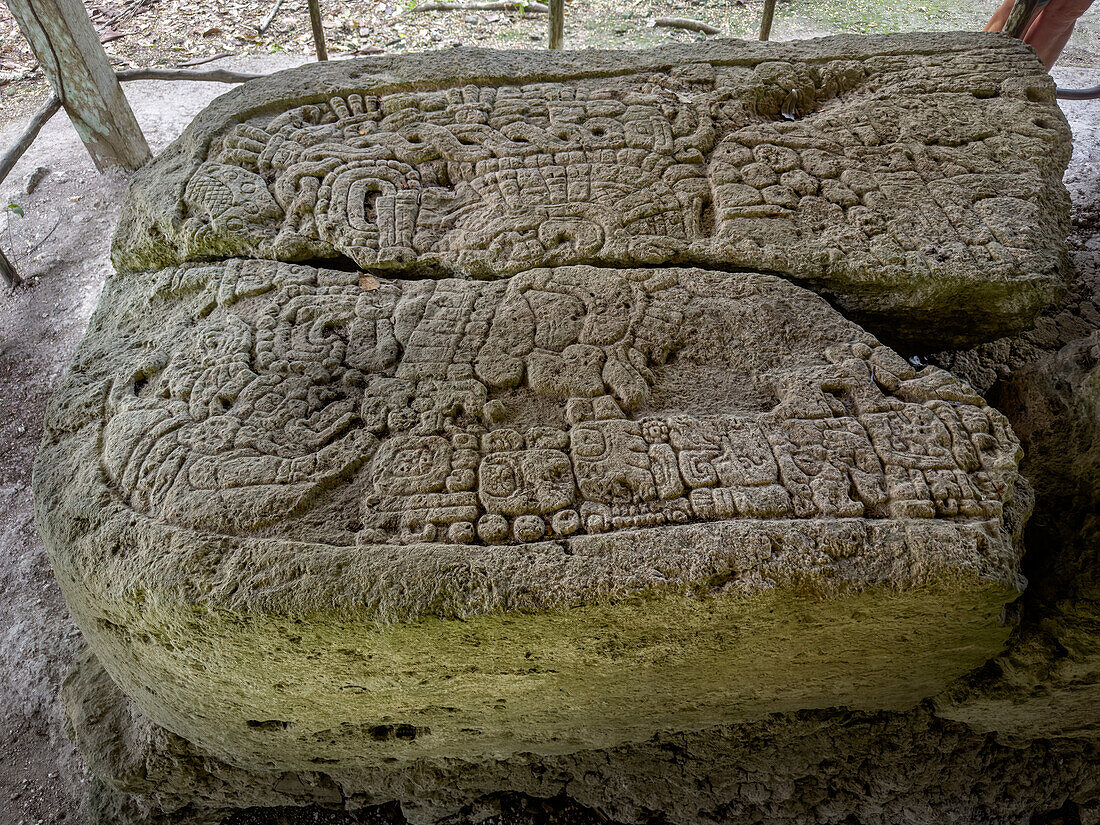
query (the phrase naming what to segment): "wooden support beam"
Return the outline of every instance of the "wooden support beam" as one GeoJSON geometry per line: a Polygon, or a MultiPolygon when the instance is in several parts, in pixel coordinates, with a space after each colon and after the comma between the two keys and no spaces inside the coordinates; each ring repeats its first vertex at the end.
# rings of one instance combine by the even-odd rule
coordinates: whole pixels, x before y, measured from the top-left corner
{"type": "Polygon", "coordinates": [[[765,0],[764,5],[759,38],[760,42],[769,40],[776,4],[776,0],[765,0]]]}
{"type": "Polygon", "coordinates": [[[0,183],[5,179],[21,156],[33,142],[43,127],[62,106],[56,96],[51,95],[46,102],[34,115],[23,132],[0,156],[0,183]]]}
{"type": "Polygon", "coordinates": [[[125,70],[118,72],[117,77],[122,82],[141,80],[218,82],[230,84],[242,83],[263,77],[261,74],[241,73],[223,69],[196,71],[177,69],[167,69],[147,68],[125,70]]]}
{"type": "Polygon", "coordinates": [[[1011,36],[1019,39],[1023,37],[1039,5],[1039,0],[1016,0],[1005,24],[1003,31],[1011,36]]]}
{"type": "Polygon", "coordinates": [[[10,288],[14,288],[22,285],[23,281],[15,267],[4,254],[0,249],[0,281],[10,288]]]}
{"type": "Polygon", "coordinates": [[[699,32],[708,35],[716,35],[721,33],[719,28],[698,20],[687,18],[666,18],[663,17],[654,19],[654,26],[661,27],[676,28],[699,32]]]}
{"type": "Polygon", "coordinates": [[[64,107],[98,170],[113,166],[136,170],[151,158],[150,150],[81,0],[7,0],[7,4],[40,64],[58,99],[64,107]]]}
{"type": "MultiPolygon", "coordinates": [[[[123,82],[135,80],[194,81],[234,83],[242,83],[264,76],[257,74],[238,73],[226,70],[194,71],[175,69],[134,69],[117,72],[118,79],[123,82]]],[[[0,155],[0,184],[6,178],[22,155],[31,145],[43,127],[62,106],[55,95],[50,95],[46,102],[32,117],[21,135],[6,149],[0,155]]]]}
{"type": "Polygon", "coordinates": [[[549,0],[549,48],[553,50],[559,50],[563,48],[564,30],[564,0],[549,0]]]}
{"type": "Polygon", "coordinates": [[[313,37],[318,61],[328,61],[327,47],[322,22],[319,0],[307,0],[310,15],[313,37]]]}
{"type": "Polygon", "coordinates": [[[434,11],[516,11],[526,14],[545,14],[549,11],[548,6],[536,0],[529,2],[523,2],[523,0],[490,0],[486,2],[440,2],[436,0],[430,2],[417,4],[410,11],[416,13],[434,11]]]}

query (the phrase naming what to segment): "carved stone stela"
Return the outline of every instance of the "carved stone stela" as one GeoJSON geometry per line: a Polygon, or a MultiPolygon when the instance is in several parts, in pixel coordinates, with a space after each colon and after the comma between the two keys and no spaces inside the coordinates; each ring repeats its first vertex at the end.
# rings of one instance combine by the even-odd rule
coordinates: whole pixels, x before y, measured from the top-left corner
{"type": "Polygon", "coordinates": [[[185,185],[180,239],[184,257],[224,253],[225,247],[280,260],[346,255],[362,268],[404,268],[411,262],[481,277],[501,277],[533,266],[583,262],[658,264],[676,257],[751,259],[757,268],[783,268],[781,247],[798,240],[811,246],[813,267],[825,271],[843,253],[845,266],[903,267],[917,274],[947,260],[962,267],[1014,266],[1051,216],[1042,216],[1015,174],[991,172],[997,153],[981,145],[989,127],[975,123],[965,153],[916,142],[928,138],[929,121],[898,123],[898,113],[851,94],[868,79],[864,66],[838,59],[811,73],[810,67],[779,63],[753,74],[696,63],[661,77],[632,76],[613,85],[544,83],[498,88],[471,85],[437,92],[337,97],[320,104],[295,108],[263,125],[239,125],[227,134],[185,185]],[[759,113],[781,89],[789,88],[773,119],[759,113]]]}
{"type": "Polygon", "coordinates": [[[116,268],[73,366],[53,401],[35,477],[38,518],[68,602],[99,664],[145,717],[243,770],[399,770],[421,758],[474,759],[612,746],[652,735],[807,707],[907,708],[988,659],[1009,633],[999,615],[1024,584],[1018,569],[1029,488],[1018,480],[1019,443],[1003,416],[954,375],[899,355],[844,314],[880,320],[899,341],[947,342],[1016,328],[1059,294],[1065,206],[1058,141],[1065,128],[1033,55],[1004,39],[940,35],[918,48],[911,37],[772,45],[721,43],[685,50],[518,58],[479,52],[310,66],[251,84],[218,100],[133,183],[115,243],[116,268]]]}

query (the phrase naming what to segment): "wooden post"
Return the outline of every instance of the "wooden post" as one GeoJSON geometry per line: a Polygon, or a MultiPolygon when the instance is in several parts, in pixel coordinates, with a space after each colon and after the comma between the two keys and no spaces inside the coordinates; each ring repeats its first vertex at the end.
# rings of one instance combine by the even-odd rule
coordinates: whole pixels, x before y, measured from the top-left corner
{"type": "Polygon", "coordinates": [[[1015,0],[1013,7],[1005,24],[1003,31],[1013,37],[1022,38],[1026,32],[1027,26],[1031,21],[1038,5],[1038,0],[1015,0]]]}
{"type": "Polygon", "coordinates": [[[110,64],[81,0],[7,0],[8,6],[96,166],[101,171],[110,166],[137,169],[151,158],[149,147],[110,64]]]}
{"type": "Polygon", "coordinates": [[[772,25],[776,3],[776,0],[765,0],[764,5],[759,38],[760,41],[768,41],[770,36],[770,32],[772,25]]]}
{"type": "Polygon", "coordinates": [[[308,0],[308,4],[316,53],[319,61],[327,61],[328,57],[319,4],[319,0],[308,0]]]}
{"type": "Polygon", "coordinates": [[[563,48],[564,12],[564,0],[549,0],[549,48],[553,50],[559,50],[563,48]]]}
{"type": "Polygon", "coordinates": [[[15,267],[4,254],[0,249],[0,280],[10,288],[13,288],[22,285],[23,281],[15,267]]]}

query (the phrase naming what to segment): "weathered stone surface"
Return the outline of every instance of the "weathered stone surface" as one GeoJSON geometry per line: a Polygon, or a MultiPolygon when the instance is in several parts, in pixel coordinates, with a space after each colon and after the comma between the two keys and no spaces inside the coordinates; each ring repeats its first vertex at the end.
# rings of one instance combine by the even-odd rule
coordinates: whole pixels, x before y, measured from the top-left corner
{"type": "Polygon", "coordinates": [[[935,360],[985,392],[991,404],[1006,413],[1026,452],[1020,471],[1035,487],[1035,510],[1026,528],[1023,571],[1030,584],[1014,610],[1021,617],[1004,653],[937,701],[938,712],[1000,734],[1039,739],[1069,735],[1095,741],[1100,731],[1098,684],[1100,680],[1100,522],[1100,403],[1098,358],[1100,354],[1100,249],[1096,229],[1100,221],[1095,186],[1095,162],[1086,151],[1075,159],[1066,181],[1074,186],[1075,230],[1069,241],[1075,274],[1066,302],[1038,319],[1034,328],[1016,337],[996,340],[967,351],[936,354],[935,360]]]}
{"type": "Polygon", "coordinates": [[[977,35],[924,35],[760,45],[727,42],[638,53],[496,54],[474,50],[310,67],[250,84],[221,98],[133,185],[114,249],[117,267],[72,370],[52,404],[35,480],[38,517],[64,593],[92,649],[65,688],[72,734],[103,781],[95,803],[101,823],[211,823],[235,808],[309,805],[378,810],[379,820],[480,821],[502,800],[554,797],[613,821],[1021,821],[1048,810],[1089,821],[1098,815],[1095,703],[1096,399],[1095,341],[1063,342],[1092,334],[1096,297],[1079,283],[1063,296],[1066,128],[1035,57],[1010,39],[977,35]],[[976,350],[938,354],[1010,416],[938,366],[918,369],[852,322],[863,318],[894,340],[933,348],[984,341],[976,350]],[[1020,600],[1023,535],[1033,496],[1039,490],[1024,572],[1041,583],[1020,600]],[[1053,313],[1024,336],[989,341],[1028,324],[1039,310],[1053,313]]]}
{"type": "Polygon", "coordinates": [[[728,41],[639,52],[511,53],[459,50],[430,55],[348,61],[306,67],[247,84],[216,101],[163,156],[136,176],[113,255],[120,272],[154,269],[198,258],[241,256],[297,261],[344,256],[363,268],[400,274],[497,278],[536,267],[575,264],[630,266],[670,263],[763,270],[804,281],[835,296],[840,307],[888,325],[897,337],[935,346],[982,341],[1022,329],[1064,292],[1061,268],[1069,204],[1061,180],[1070,145],[1065,120],[1054,103],[1052,83],[1030,51],[1014,40],[986,35],[924,34],[763,45],[728,41]]]}
{"type": "Polygon", "coordinates": [[[969,825],[1007,825],[1095,823],[1100,817],[1100,755],[1093,740],[1051,737],[1028,743],[991,735],[935,716],[926,703],[902,713],[831,710],[778,714],[754,723],[710,727],[698,732],[662,732],[644,742],[607,749],[548,755],[520,754],[508,759],[431,759],[397,770],[346,770],[318,764],[308,771],[244,770],[221,760],[149,722],[112,683],[93,658],[85,658],[68,678],[63,693],[74,736],[98,776],[107,777],[130,796],[100,782],[93,797],[93,816],[109,825],[350,825],[448,822],[452,825],[564,825],[594,823],[762,822],[795,825],[848,821],[876,825],[910,822],[965,822],[969,825]]]}
{"type": "Polygon", "coordinates": [[[977,683],[955,690],[940,701],[940,713],[985,729],[1027,737],[1072,736],[1096,738],[1100,732],[1100,561],[1100,330],[1019,367],[991,392],[997,404],[1012,418],[1028,452],[1022,468],[1037,491],[1037,506],[1027,528],[1028,574],[1033,582],[1021,602],[1022,620],[1007,651],[977,683]]]}
{"type": "Polygon", "coordinates": [[[966,385],[934,366],[919,371],[809,292],[771,275],[682,269],[541,268],[498,281],[398,281],[266,261],[229,261],[112,279],[69,376],[54,399],[36,472],[38,518],[69,605],[105,669],[154,721],[241,766],[402,765],[416,759],[613,746],[667,728],[688,730],[803,707],[905,708],[996,653],[1007,634],[998,614],[1020,588],[1018,536],[1030,498],[1017,481],[1018,441],[1001,417],[966,385]]]}

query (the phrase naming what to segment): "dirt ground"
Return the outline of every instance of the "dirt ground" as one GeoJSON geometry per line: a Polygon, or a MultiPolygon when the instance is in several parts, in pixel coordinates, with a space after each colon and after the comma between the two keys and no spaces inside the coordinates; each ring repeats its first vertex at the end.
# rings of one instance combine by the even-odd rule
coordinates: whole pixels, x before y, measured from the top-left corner
{"type": "MultiPolygon", "coordinates": [[[[26,287],[10,293],[0,288],[0,825],[83,825],[86,773],[64,736],[56,693],[79,639],[62,601],[33,522],[30,477],[46,400],[80,339],[109,267],[109,241],[127,179],[120,173],[97,175],[66,118],[55,116],[0,189],[0,209],[13,202],[20,210],[0,213],[0,242],[29,281],[26,287]]],[[[208,65],[267,73],[303,62],[311,49],[304,0],[286,0],[267,35],[257,36],[256,27],[271,5],[252,2],[199,3],[188,0],[89,3],[101,23],[123,11],[108,30],[127,34],[107,46],[120,65],[175,65],[191,58],[230,50],[237,55],[208,65]]],[[[394,0],[354,0],[326,19],[332,45],[346,52],[374,45],[392,52],[463,44],[508,47],[533,47],[545,34],[545,17],[523,18],[517,14],[416,13],[394,0]]],[[[703,9],[684,0],[669,0],[658,5],[618,4],[613,12],[607,0],[575,0],[567,9],[566,46],[639,47],[695,36],[650,28],[646,21],[657,13],[696,17],[716,23],[730,34],[748,34],[757,24],[759,3],[721,0],[703,9]]],[[[988,11],[983,3],[930,0],[909,10],[897,4],[876,18],[872,1],[792,0],[782,4],[774,33],[778,39],[846,31],[875,31],[978,27],[988,11]]],[[[1100,245],[1100,102],[1064,104],[1075,133],[1074,159],[1066,179],[1075,203],[1076,245],[1100,245]]],[[[125,88],[153,151],[161,150],[209,100],[226,89],[216,84],[139,82],[125,88]]],[[[23,125],[19,117],[33,109],[46,90],[5,9],[0,6],[0,84],[0,147],[11,141],[23,125]]],[[[1054,71],[1061,85],[1080,86],[1100,83],[1100,9],[1094,8],[1066,54],[1066,68],[1054,71]]]]}

